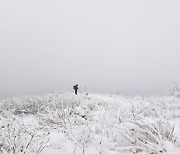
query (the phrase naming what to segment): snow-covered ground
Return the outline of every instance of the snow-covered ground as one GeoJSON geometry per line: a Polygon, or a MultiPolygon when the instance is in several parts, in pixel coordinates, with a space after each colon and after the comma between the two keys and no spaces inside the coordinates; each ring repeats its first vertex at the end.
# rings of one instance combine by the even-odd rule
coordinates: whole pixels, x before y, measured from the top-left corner
{"type": "Polygon", "coordinates": [[[21,153],[28,154],[129,154],[133,153],[148,154],[156,154],[160,153],[175,154],[180,154],[180,139],[179,135],[180,127],[180,99],[168,96],[137,97],[128,97],[117,95],[112,95],[92,94],[86,95],[82,93],[76,96],[72,93],[57,92],[52,94],[32,96],[8,98],[0,101],[0,154],[17,154],[21,153]]]}

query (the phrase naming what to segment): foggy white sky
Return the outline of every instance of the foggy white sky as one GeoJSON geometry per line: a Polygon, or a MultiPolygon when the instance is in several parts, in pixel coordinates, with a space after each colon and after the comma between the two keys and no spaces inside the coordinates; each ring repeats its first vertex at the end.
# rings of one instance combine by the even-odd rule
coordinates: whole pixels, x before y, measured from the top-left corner
{"type": "Polygon", "coordinates": [[[175,82],[180,83],[180,0],[80,0],[32,0],[28,1],[20,0],[8,0],[10,1],[0,0],[0,97],[24,94],[31,94],[52,92],[56,90],[61,90],[72,91],[72,85],[78,83],[82,92],[86,85],[89,90],[104,93],[114,93],[119,92],[126,95],[145,94],[163,94],[167,88],[175,82]]]}

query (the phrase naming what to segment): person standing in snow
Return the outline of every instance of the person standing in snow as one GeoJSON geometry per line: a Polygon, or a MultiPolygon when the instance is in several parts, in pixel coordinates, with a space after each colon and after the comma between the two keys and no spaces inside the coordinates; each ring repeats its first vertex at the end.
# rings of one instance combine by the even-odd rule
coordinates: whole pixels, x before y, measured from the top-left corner
{"type": "Polygon", "coordinates": [[[75,89],[75,93],[77,96],[77,90],[79,89],[78,84],[77,84],[73,86],[74,91],[75,89]]]}

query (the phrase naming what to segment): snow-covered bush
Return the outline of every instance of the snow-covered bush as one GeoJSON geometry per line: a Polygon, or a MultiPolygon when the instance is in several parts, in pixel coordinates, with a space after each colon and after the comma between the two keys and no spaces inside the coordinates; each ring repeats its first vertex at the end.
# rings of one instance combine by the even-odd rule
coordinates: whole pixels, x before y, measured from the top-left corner
{"type": "Polygon", "coordinates": [[[84,100],[82,96],[75,96],[74,94],[70,93],[65,93],[58,92],[54,93],[46,95],[39,95],[19,97],[9,98],[5,99],[0,101],[0,106],[2,110],[10,111],[14,114],[16,115],[21,114],[31,114],[44,113],[46,110],[46,108],[62,108],[64,109],[69,108],[73,108],[77,106],[83,102],[84,100]]]}
{"type": "Polygon", "coordinates": [[[179,100],[173,97],[150,97],[148,98],[134,97],[132,98],[124,99],[122,103],[117,100],[108,104],[108,107],[102,107],[100,113],[97,118],[96,127],[98,131],[102,136],[106,137],[110,143],[114,143],[114,147],[110,148],[119,151],[124,150],[128,150],[135,153],[141,151],[145,151],[149,153],[154,154],[167,151],[168,150],[167,143],[174,145],[179,144],[179,141],[177,137],[179,129],[177,126],[175,130],[175,125],[171,122],[176,118],[178,118],[180,114],[180,104],[179,100]]]}
{"type": "Polygon", "coordinates": [[[47,105],[47,103],[45,99],[41,96],[27,96],[25,97],[17,97],[6,99],[1,101],[1,109],[4,110],[9,111],[16,115],[23,114],[37,114],[39,112],[43,111],[44,109],[47,105]]]}
{"type": "Polygon", "coordinates": [[[170,143],[173,146],[179,145],[179,140],[177,132],[179,128],[171,122],[179,119],[180,115],[180,103],[179,99],[173,96],[165,96],[163,97],[155,96],[143,98],[138,96],[134,97],[126,97],[110,95],[103,95],[89,94],[88,96],[83,94],[77,96],[71,93],[66,93],[56,92],[56,93],[44,95],[20,97],[5,99],[0,101],[0,115],[1,119],[0,130],[0,149],[5,153],[19,153],[23,150],[23,153],[38,153],[47,145],[45,141],[48,141],[47,133],[43,133],[45,128],[47,131],[52,131],[52,128],[58,130],[57,134],[64,133],[62,134],[71,140],[75,147],[74,152],[82,150],[84,154],[90,144],[95,146],[95,148],[99,154],[101,154],[106,151],[105,146],[112,150],[119,151],[126,150],[136,153],[141,151],[145,151],[150,154],[154,154],[168,151],[170,143]],[[28,114],[33,114],[33,116],[37,121],[37,125],[38,129],[34,129],[24,125],[20,122],[21,118],[26,118],[28,114]],[[39,130],[42,126],[44,130],[39,130]],[[12,117],[16,117],[13,121],[12,117]]]}
{"type": "Polygon", "coordinates": [[[74,148],[74,154],[75,152],[77,147],[81,148],[82,149],[82,153],[85,154],[85,150],[88,146],[89,142],[90,144],[94,138],[94,133],[92,129],[91,130],[91,126],[88,122],[84,124],[79,126],[76,125],[76,126],[69,128],[69,129],[66,134],[70,140],[74,143],[75,147],[74,148]]]}
{"type": "Polygon", "coordinates": [[[45,148],[48,141],[49,140],[48,133],[45,133],[36,129],[25,126],[24,124],[17,119],[13,117],[7,118],[9,119],[2,117],[4,116],[0,116],[0,153],[7,154],[17,154],[21,153],[26,154],[38,154],[45,148]]]}
{"type": "Polygon", "coordinates": [[[178,132],[176,131],[175,130],[175,125],[166,120],[157,120],[143,119],[145,120],[135,121],[131,121],[114,126],[113,127],[116,131],[117,132],[116,137],[116,145],[115,150],[119,151],[122,150],[127,150],[136,153],[142,151],[144,151],[152,154],[156,154],[165,152],[168,150],[167,143],[167,142],[172,144],[179,144],[179,141],[177,141],[178,132]]]}
{"type": "Polygon", "coordinates": [[[168,90],[169,95],[172,96],[179,98],[180,98],[180,87],[179,89],[178,84],[175,84],[174,87],[168,90]]]}
{"type": "Polygon", "coordinates": [[[46,127],[48,126],[49,127],[58,128],[62,130],[63,132],[68,131],[69,128],[74,126],[78,125],[78,126],[83,124],[88,120],[91,118],[87,109],[80,106],[72,106],[74,107],[66,108],[55,108],[57,107],[51,108],[46,108],[46,113],[44,114],[39,113],[38,115],[41,126],[42,125],[46,127]]]}

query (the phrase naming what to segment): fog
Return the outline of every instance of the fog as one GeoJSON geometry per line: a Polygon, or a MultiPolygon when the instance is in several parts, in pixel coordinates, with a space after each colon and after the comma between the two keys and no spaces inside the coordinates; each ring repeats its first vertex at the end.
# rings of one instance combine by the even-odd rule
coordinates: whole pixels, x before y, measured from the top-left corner
{"type": "Polygon", "coordinates": [[[88,1],[82,0],[32,0],[28,1],[20,0],[13,1],[13,0],[6,1],[0,0],[0,97],[54,92],[55,90],[73,91],[72,86],[78,82],[80,88],[79,91],[83,92],[85,86],[90,91],[102,93],[118,93],[124,95],[138,95],[165,94],[167,89],[175,83],[180,83],[180,4],[180,0],[150,0],[92,0],[88,1]]]}

